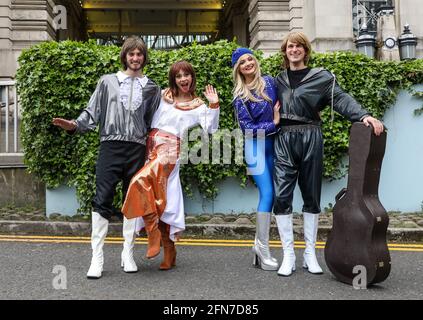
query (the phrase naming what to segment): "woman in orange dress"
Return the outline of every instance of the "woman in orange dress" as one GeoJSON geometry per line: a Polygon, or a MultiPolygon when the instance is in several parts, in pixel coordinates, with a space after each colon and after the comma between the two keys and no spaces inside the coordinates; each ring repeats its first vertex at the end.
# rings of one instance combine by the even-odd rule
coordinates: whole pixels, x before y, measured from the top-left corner
{"type": "Polygon", "coordinates": [[[145,166],[132,178],[122,210],[127,219],[136,218],[137,231],[145,227],[148,237],[147,258],[155,258],[160,252],[161,242],[164,249],[164,259],[160,266],[161,270],[167,270],[175,266],[176,252],[174,241],[177,241],[179,235],[185,228],[184,210],[182,190],[179,175],[179,159],[181,140],[189,129],[200,125],[207,133],[213,133],[218,129],[219,115],[219,99],[216,90],[210,85],[206,86],[204,94],[209,103],[208,107],[196,94],[196,76],[192,65],[185,61],[179,61],[172,65],[169,72],[169,88],[163,92],[159,107],[155,113],[152,122],[152,130],[149,135],[147,143],[147,151],[148,157],[145,166]]]}

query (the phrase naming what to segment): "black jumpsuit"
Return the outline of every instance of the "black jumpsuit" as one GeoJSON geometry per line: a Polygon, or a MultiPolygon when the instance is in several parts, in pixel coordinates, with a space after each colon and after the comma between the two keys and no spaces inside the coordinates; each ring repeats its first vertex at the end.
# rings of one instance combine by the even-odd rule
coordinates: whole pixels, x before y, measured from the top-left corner
{"type": "Polygon", "coordinates": [[[274,178],[275,194],[274,211],[275,215],[291,214],[293,195],[297,179],[304,203],[303,212],[319,214],[321,210],[320,202],[323,166],[323,139],[319,112],[328,105],[332,105],[333,109],[353,122],[360,121],[369,113],[360,106],[356,100],[342,90],[338,85],[333,74],[322,68],[310,69],[296,87],[291,86],[287,70],[283,71],[276,79],[277,91],[281,105],[280,114],[282,127],[275,138],[275,163],[274,178]]]}

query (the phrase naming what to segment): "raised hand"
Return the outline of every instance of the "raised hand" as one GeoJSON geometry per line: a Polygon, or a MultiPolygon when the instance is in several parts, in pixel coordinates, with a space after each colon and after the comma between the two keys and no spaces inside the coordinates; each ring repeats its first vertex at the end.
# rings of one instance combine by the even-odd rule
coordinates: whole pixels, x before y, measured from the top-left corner
{"type": "Polygon", "coordinates": [[[210,104],[215,104],[219,102],[219,98],[216,89],[211,85],[207,85],[205,88],[204,96],[206,97],[210,104]]]}
{"type": "Polygon", "coordinates": [[[162,96],[165,101],[170,104],[173,104],[174,102],[174,98],[172,93],[170,89],[171,88],[166,88],[163,92],[162,96]]]}
{"type": "Polygon", "coordinates": [[[68,120],[61,118],[53,118],[52,124],[61,128],[67,131],[72,131],[76,129],[76,124],[74,120],[68,120]]]}

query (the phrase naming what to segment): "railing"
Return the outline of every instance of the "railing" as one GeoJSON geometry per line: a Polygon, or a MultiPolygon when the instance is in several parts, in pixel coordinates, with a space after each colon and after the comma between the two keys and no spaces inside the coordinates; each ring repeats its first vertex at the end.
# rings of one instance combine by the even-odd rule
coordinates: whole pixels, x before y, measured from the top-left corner
{"type": "Polygon", "coordinates": [[[20,113],[16,85],[15,81],[0,81],[0,166],[8,166],[23,165],[23,153],[21,147],[19,132],[20,120],[20,113]]]}

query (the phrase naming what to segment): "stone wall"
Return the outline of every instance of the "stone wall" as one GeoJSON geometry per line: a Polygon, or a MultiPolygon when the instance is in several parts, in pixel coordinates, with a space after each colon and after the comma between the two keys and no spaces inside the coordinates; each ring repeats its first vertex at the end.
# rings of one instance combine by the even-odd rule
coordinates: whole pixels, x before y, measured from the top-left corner
{"type": "Polygon", "coordinates": [[[24,207],[45,208],[45,185],[28,173],[24,167],[5,168],[0,168],[0,207],[10,206],[15,207],[24,207]]]}
{"type": "Polygon", "coordinates": [[[13,67],[16,63],[11,50],[12,46],[12,38],[11,31],[12,33],[11,18],[11,11],[10,4],[11,0],[0,0],[0,80],[10,80],[15,71],[13,67]]]}
{"type": "Polygon", "coordinates": [[[340,50],[355,50],[355,46],[353,40],[352,13],[352,4],[351,0],[304,0],[303,16],[304,26],[304,31],[311,40],[314,51],[322,52],[340,50]]]}
{"type": "Polygon", "coordinates": [[[412,32],[418,39],[417,51],[416,53],[418,58],[423,58],[423,25],[422,21],[423,13],[423,0],[395,0],[395,6],[396,22],[397,34],[400,35],[403,30],[403,26],[408,23],[412,32]]]}
{"type": "Polygon", "coordinates": [[[63,40],[67,39],[80,40],[85,40],[85,19],[81,8],[78,2],[67,0],[0,0],[0,80],[9,80],[14,78],[18,65],[17,60],[22,50],[40,42],[52,40],[63,40]],[[67,24],[65,28],[56,30],[54,24],[54,19],[56,15],[53,8],[57,5],[62,5],[66,8],[67,24]]]}
{"type": "Polygon", "coordinates": [[[304,27],[304,15],[303,10],[304,4],[304,0],[290,0],[289,5],[289,13],[290,31],[303,31],[304,27]]]}
{"type": "MultiPolygon", "coordinates": [[[[296,26],[303,26],[303,30],[311,40],[314,50],[321,52],[340,50],[349,50],[356,51],[353,34],[352,21],[352,0],[291,0],[290,6],[297,6],[296,13],[291,16],[298,16],[300,11],[300,2],[302,2],[302,24],[300,18],[293,18],[296,23],[291,23],[291,30],[296,26]]],[[[423,58],[423,25],[420,18],[423,17],[423,6],[421,0],[395,0],[396,29],[397,37],[402,33],[403,27],[406,23],[410,24],[411,30],[418,37],[417,58],[423,58]]]]}
{"type": "Polygon", "coordinates": [[[250,0],[248,10],[250,18],[249,30],[250,34],[250,47],[254,49],[259,49],[263,51],[266,57],[279,51],[283,36],[290,30],[290,21],[293,19],[290,16],[290,0],[269,0],[265,1],[259,0],[250,0]]]}

